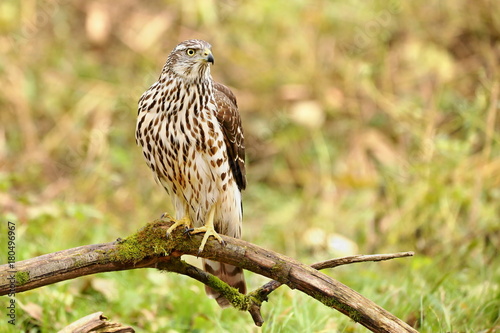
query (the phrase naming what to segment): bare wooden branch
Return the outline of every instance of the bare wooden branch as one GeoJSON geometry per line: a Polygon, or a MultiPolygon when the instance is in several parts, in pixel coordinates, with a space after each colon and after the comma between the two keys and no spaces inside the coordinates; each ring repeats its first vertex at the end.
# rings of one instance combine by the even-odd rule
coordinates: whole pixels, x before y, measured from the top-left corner
{"type": "Polygon", "coordinates": [[[399,258],[414,256],[414,252],[411,251],[407,252],[403,252],[388,254],[362,255],[356,255],[339,258],[332,259],[316,263],[310,266],[315,269],[320,270],[328,268],[334,268],[343,265],[355,263],[384,261],[399,258]]]}
{"type": "MultiPolygon", "coordinates": [[[[414,252],[402,252],[398,253],[388,254],[364,255],[357,255],[333,259],[328,260],[316,263],[310,266],[317,270],[322,270],[324,269],[337,267],[343,265],[355,263],[365,262],[372,261],[381,261],[412,256],[414,255],[414,252]]],[[[275,290],[283,284],[275,280],[272,280],[253,292],[257,295],[260,302],[266,301],[269,294],[275,290]]]]}
{"type": "MultiPolygon", "coordinates": [[[[84,246],[45,255],[16,263],[14,269],[8,265],[0,265],[0,295],[8,294],[11,290],[12,276],[16,280],[15,293],[32,289],[81,276],[103,272],[140,268],[154,267],[190,276],[222,292],[234,306],[242,310],[249,311],[257,324],[263,322],[259,311],[261,298],[256,292],[243,296],[214,277],[180,260],[181,255],[196,255],[203,235],[189,235],[178,229],[166,240],[165,233],[171,222],[155,221],[126,239],[111,243],[84,246]]],[[[339,282],[304,264],[275,252],[267,250],[242,240],[222,236],[227,246],[222,246],[216,241],[212,240],[207,243],[201,257],[228,263],[267,277],[306,293],[324,304],[337,310],[374,332],[416,332],[413,328],[366,298],[339,282]]]]}
{"type": "Polygon", "coordinates": [[[63,329],[57,333],[122,333],[134,333],[135,331],[132,327],[121,324],[108,321],[106,317],[103,314],[103,312],[96,312],[80,319],[67,326],[63,329]]]}

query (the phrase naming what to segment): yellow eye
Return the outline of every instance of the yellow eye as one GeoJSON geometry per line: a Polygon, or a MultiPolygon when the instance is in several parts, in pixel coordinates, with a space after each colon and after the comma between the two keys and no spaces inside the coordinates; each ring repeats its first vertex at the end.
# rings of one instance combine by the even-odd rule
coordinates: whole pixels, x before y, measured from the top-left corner
{"type": "Polygon", "coordinates": [[[193,49],[187,49],[186,54],[189,56],[193,56],[195,54],[195,50],[193,49]]]}

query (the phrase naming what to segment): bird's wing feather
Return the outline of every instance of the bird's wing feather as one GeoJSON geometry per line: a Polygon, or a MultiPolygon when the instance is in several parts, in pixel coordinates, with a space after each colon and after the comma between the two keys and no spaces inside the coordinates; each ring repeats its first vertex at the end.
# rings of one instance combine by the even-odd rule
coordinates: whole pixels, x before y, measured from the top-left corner
{"type": "Polygon", "coordinates": [[[214,82],[214,86],[215,100],[217,104],[217,118],[221,126],[227,148],[229,162],[233,175],[240,190],[244,190],[246,187],[245,153],[243,130],[241,124],[241,118],[237,108],[237,104],[235,96],[229,88],[219,83],[214,82]]]}

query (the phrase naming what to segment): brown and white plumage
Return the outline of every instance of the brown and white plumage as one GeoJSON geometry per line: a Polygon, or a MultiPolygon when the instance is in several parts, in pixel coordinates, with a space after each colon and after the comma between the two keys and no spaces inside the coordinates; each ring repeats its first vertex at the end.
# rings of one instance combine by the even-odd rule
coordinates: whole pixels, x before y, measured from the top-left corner
{"type": "MultiPolygon", "coordinates": [[[[241,190],[245,189],[246,185],[243,131],[235,97],[229,88],[212,80],[210,73],[210,64],[214,63],[210,44],[201,40],[188,40],[179,44],[170,54],[159,78],[141,97],[139,101],[136,135],[136,141],[141,146],[148,165],[152,170],[156,179],[169,194],[176,210],[176,225],[185,224],[195,228],[193,233],[206,232],[199,251],[203,250],[207,238],[211,235],[220,240],[218,233],[237,238],[241,238],[242,214],[241,190]]],[[[247,292],[242,269],[231,265],[208,260],[204,260],[204,269],[220,278],[243,293],[247,292]]],[[[207,294],[215,298],[222,307],[228,306],[229,302],[215,291],[207,288],[207,294]]]]}

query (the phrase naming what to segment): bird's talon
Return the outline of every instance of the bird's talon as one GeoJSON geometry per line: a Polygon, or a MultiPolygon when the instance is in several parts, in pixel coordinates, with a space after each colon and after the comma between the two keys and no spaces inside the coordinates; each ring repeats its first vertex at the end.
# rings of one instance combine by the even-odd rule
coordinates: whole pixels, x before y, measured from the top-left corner
{"type": "Polygon", "coordinates": [[[191,220],[190,222],[189,218],[185,217],[179,220],[173,219],[173,218],[169,216],[169,220],[170,218],[174,223],[167,229],[166,234],[167,239],[171,233],[179,226],[181,225],[185,225],[186,228],[189,228],[191,225],[191,220]]]}
{"type": "Polygon", "coordinates": [[[164,220],[162,219],[174,220],[172,216],[166,212],[165,212],[161,215],[160,219],[164,220]]]}

